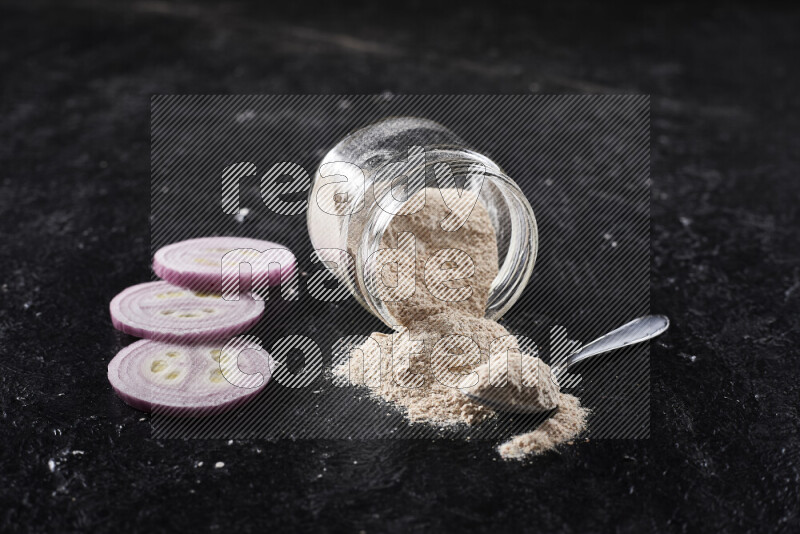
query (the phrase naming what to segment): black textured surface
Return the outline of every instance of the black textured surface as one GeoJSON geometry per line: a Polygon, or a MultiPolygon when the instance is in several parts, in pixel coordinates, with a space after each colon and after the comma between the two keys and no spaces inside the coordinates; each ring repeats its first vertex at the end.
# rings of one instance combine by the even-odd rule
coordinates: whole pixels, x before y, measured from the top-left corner
{"type": "Polygon", "coordinates": [[[126,3],[12,1],[0,6],[0,69],[3,81],[0,105],[1,231],[0,386],[0,526],[1,530],[80,531],[125,528],[223,530],[260,526],[291,530],[560,530],[791,530],[800,527],[797,343],[799,339],[800,261],[797,256],[800,155],[799,84],[793,61],[800,40],[798,11],[670,5],[613,12],[588,2],[524,14],[498,5],[495,11],[396,10],[375,4],[355,12],[283,6],[146,1],[126,3]],[[652,94],[652,310],[671,316],[673,329],[652,346],[652,439],[633,441],[589,441],[522,465],[498,461],[491,442],[415,441],[314,441],[240,442],[151,440],[148,419],[117,401],[105,379],[106,363],[122,342],[108,324],[107,302],[121,288],[149,278],[149,96],[154,93],[379,93],[389,90],[398,93],[636,92],[652,94]]]}

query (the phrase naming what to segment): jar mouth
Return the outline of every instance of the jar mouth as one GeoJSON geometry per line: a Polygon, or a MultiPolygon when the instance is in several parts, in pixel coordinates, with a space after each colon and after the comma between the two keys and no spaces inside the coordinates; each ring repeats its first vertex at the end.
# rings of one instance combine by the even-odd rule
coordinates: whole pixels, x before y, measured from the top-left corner
{"type": "Polygon", "coordinates": [[[485,317],[496,321],[501,318],[521,296],[531,277],[538,253],[538,228],[533,209],[519,186],[505,174],[487,174],[487,179],[480,197],[499,196],[503,201],[492,204],[503,208],[502,214],[496,209],[490,212],[500,250],[505,249],[505,254],[500,253],[500,257],[504,257],[498,273],[490,288],[490,292],[485,317]]]}
{"type": "MultiPolygon", "coordinates": [[[[538,230],[533,210],[519,186],[486,157],[470,151],[439,150],[423,166],[430,167],[438,162],[447,161],[455,172],[477,161],[485,165],[485,178],[479,188],[467,186],[469,190],[477,194],[487,211],[494,227],[501,262],[498,273],[491,285],[485,315],[486,319],[497,320],[519,299],[531,276],[538,251],[538,230]]],[[[382,205],[390,207],[391,211],[385,210],[376,202],[367,218],[356,253],[357,280],[364,281],[364,264],[381,246],[384,235],[395,215],[417,191],[409,191],[406,200],[398,201],[388,192],[382,205]]],[[[364,299],[358,301],[390,327],[397,327],[399,322],[392,316],[384,302],[376,297],[362,286],[360,292],[364,299]]],[[[427,152],[425,156],[431,156],[432,152],[427,152]]],[[[415,273],[419,284],[419,273],[415,273]]]]}

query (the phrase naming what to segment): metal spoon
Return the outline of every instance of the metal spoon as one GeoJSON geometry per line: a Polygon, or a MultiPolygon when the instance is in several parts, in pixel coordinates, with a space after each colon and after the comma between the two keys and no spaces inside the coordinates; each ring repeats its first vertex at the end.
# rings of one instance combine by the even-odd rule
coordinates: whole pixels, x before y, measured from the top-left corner
{"type": "MultiPolygon", "coordinates": [[[[620,348],[645,341],[655,337],[667,330],[669,326],[669,319],[662,315],[648,315],[634,320],[614,330],[595,340],[569,356],[564,363],[552,369],[552,373],[557,377],[577,362],[620,348]]],[[[462,393],[475,402],[485,405],[499,411],[512,411],[520,413],[530,413],[542,411],[538,409],[527,409],[523,406],[515,406],[495,400],[481,397],[462,391],[462,393]]]]}

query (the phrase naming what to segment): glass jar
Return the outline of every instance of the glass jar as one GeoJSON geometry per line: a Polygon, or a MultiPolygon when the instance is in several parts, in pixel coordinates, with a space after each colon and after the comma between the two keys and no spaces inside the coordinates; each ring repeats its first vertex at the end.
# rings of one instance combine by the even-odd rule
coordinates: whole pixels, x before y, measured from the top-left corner
{"type": "MultiPolygon", "coordinates": [[[[392,180],[398,177],[381,171],[387,164],[402,160],[411,161],[409,147],[423,147],[425,160],[418,163],[418,168],[408,168],[406,173],[423,172],[425,179],[422,187],[437,187],[435,164],[447,163],[455,176],[455,183],[477,164],[483,166],[485,178],[482,184],[475,180],[467,180],[466,187],[476,193],[488,212],[495,230],[500,261],[499,272],[491,286],[485,317],[496,321],[518,300],[530,277],[537,255],[538,233],[533,210],[518,185],[490,159],[472,150],[450,130],[431,120],[412,117],[388,118],[362,128],[348,135],[327,153],[314,176],[308,204],[307,222],[310,239],[321,261],[329,265],[333,257],[328,253],[319,253],[323,249],[347,250],[355,262],[349,270],[340,265],[331,271],[346,285],[359,303],[389,326],[398,326],[384,304],[366,289],[364,268],[367,260],[379,249],[384,233],[397,210],[386,211],[376,199],[385,201],[380,195],[391,195],[392,180]],[[363,180],[354,178],[354,165],[363,172],[363,180]],[[319,195],[324,187],[330,188],[323,195],[319,195]]],[[[417,191],[407,188],[405,199],[409,198],[417,191]]],[[[388,201],[402,206],[395,196],[388,201]]]]}

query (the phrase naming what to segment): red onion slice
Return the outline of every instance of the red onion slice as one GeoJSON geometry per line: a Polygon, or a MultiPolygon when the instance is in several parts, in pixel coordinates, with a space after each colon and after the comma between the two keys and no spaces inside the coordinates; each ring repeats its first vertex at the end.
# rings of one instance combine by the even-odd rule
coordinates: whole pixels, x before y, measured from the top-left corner
{"type": "Polygon", "coordinates": [[[210,415],[240,404],[250,399],[263,389],[271,378],[275,363],[251,336],[241,336],[224,345],[218,344],[184,346],[147,340],[141,340],[121,350],[108,365],[108,378],[117,395],[128,404],[137,409],[172,415],[210,415]]]}
{"type": "MultiPolygon", "coordinates": [[[[153,269],[158,277],[175,285],[205,291],[222,292],[222,261],[224,256],[231,251],[240,250],[242,254],[227,258],[226,268],[236,270],[241,260],[250,263],[252,274],[248,268],[241,268],[240,292],[250,291],[251,276],[257,287],[276,285],[292,276],[296,269],[296,261],[293,254],[281,245],[267,241],[236,237],[208,237],[177,242],[161,248],[154,254],[153,269]],[[273,268],[270,274],[270,264],[280,263],[280,269],[273,268]],[[247,252],[255,250],[262,254],[247,252]]],[[[226,290],[231,283],[226,279],[226,290]]]]}
{"type": "Polygon", "coordinates": [[[111,319],[115,328],[131,335],[166,342],[197,343],[227,338],[243,332],[256,323],[263,314],[265,303],[242,295],[237,301],[224,300],[220,295],[193,291],[172,285],[166,282],[149,282],[127,288],[113,299],[110,304],[111,319]]]}

